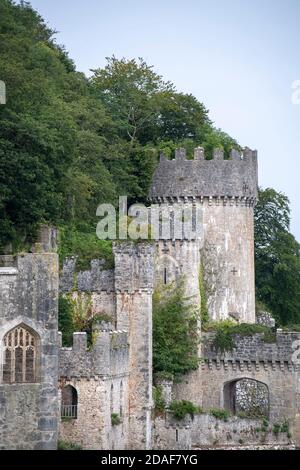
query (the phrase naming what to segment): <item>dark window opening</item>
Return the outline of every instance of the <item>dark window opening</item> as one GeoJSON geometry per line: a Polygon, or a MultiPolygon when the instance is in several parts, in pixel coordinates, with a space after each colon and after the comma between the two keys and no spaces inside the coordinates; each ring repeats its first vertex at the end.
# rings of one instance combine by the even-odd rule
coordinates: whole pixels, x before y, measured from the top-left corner
{"type": "Polygon", "coordinates": [[[75,419],[77,418],[78,406],[78,395],[76,390],[73,386],[69,385],[66,385],[62,390],[61,418],[68,418],[75,419]]]}

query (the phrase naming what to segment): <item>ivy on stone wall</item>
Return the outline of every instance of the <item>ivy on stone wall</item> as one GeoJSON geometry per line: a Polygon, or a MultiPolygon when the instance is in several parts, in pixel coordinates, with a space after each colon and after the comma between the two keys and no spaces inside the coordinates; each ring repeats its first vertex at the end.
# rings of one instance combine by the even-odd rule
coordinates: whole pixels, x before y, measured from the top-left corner
{"type": "Polygon", "coordinates": [[[93,313],[91,296],[86,293],[72,297],[72,294],[59,295],[59,312],[58,317],[59,329],[62,333],[62,345],[65,347],[71,347],[73,342],[73,332],[87,332],[87,343],[90,348],[95,344],[97,334],[94,330],[95,323],[102,322],[111,322],[111,318],[108,315],[99,313],[95,315],[93,313]]]}
{"type": "Polygon", "coordinates": [[[209,324],[205,325],[204,330],[209,331],[215,332],[213,343],[217,351],[221,352],[232,351],[234,347],[234,341],[235,335],[244,336],[251,336],[258,333],[263,333],[263,340],[267,343],[276,343],[276,334],[274,329],[263,325],[242,323],[240,324],[235,323],[229,320],[225,320],[221,322],[213,322],[209,324]]]}
{"type": "Polygon", "coordinates": [[[92,227],[88,227],[88,229],[80,231],[69,226],[60,227],[59,254],[61,265],[67,257],[76,256],[76,271],[86,270],[90,269],[90,264],[93,259],[102,259],[106,261],[102,269],[111,269],[114,265],[114,261],[112,247],[112,242],[109,240],[101,240],[97,238],[96,229],[92,227]]]}
{"type": "Polygon", "coordinates": [[[156,290],[153,296],[153,368],[155,373],[161,372],[173,374],[175,378],[189,371],[197,368],[199,360],[197,352],[199,340],[198,333],[198,325],[199,315],[196,309],[191,303],[189,299],[185,298],[183,281],[176,285],[172,284],[156,290]]]}
{"type": "Polygon", "coordinates": [[[72,302],[68,296],[59,295],[58,325],[59,331],[62,332],[62,346],[67,347],[72,346],[72,339],[74,330],[73,317],[72,313],[73,311],[73,306],[72,302]]]}
{"type": "Polygon", "coordinates": [[[206,285],[205,284],[203,272],[204,272],[203,266],[201,263],[199,270],[199,288],[201,303],[201,311],[200,309],[201,315],[201,324],[204,325],[204,324],[208,323],[209,319],[207,304],[206,285]]]}

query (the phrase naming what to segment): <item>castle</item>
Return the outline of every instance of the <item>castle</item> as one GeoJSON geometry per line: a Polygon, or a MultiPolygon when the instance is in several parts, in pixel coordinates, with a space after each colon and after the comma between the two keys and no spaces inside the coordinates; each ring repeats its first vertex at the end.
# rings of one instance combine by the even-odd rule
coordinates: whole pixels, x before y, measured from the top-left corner
{"type": "Polygon", "coordinates": [[[202,272],[205,283],[209,318],[214,321],[230,319],[240,323],[273,322],[267,314],[257,319],[255,309],[253,212],[257,197],[257,153],[250,150],[232,151],[230,159],[225,159],[221,150],[215,150],[212,160],[205,159],[203,148],[195,148],[194,159],[187,159],[184,149],[177,150],[173,161],[162,156],[155,172],[149,195],[150,204],[160,213],[174,213],[176,208],[191,204],[202,228],[200,236],[190,240],[171,230],[169,237],[158,238],[155,243],[118,242],[113,245],[115,269],[106,269],[102,260],[93,259],[89,270],[77,271],[75,257],[66,259],[60,272],[55,246],[56,231],[45,227],[31,253],[1,256],[0,269],[0,449],[56,449],[58,439],[75,443],[86,449],[144,449],[237,448],[247,444],[254,447],[288,448],[300,444],[300,367],[294,358],[296,347],[300,345],[300,333],[276,330],[276,341],[265,343],[263,333],[236,337],[234,350],[222,353],[214,348],[213,333],[200,332],[199,367],[185,375],[179,383],[163,379],[160,384],[167,407],[172,400],[189,400],[203,409],[203,413],[178,421],[169,410],[156,416],[153,409],[152,385],[152,297],[155,287],[184,277],[186,291],[200,310],[199,276],[202,272]],[[89,308],[94,316],[105,314],[109,321],[96,324],[94,345],[88,349],[86,332],[73,333],[73,347],[62,347],[61,335],[58,331],[58,294],[71,296],[81,309],[89,308]],[[262,425],[260,419],[247,419],[242,412],[253,402],[262,409],[267,423],[262,425]],[[216,410],[228,410],[232,415],[223,421],[216,410]]]}

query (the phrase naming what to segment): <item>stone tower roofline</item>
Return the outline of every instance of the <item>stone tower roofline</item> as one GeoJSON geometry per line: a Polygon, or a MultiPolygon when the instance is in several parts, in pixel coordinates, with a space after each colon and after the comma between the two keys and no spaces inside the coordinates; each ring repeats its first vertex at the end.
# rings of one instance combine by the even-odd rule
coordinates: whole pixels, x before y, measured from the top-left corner
{"type": "Polygon", "coordinates": [[[185,149],[181,148],[175,151],[175,158],[170,160],[162,154],[154,175],[149,195],[150,201],[157,202],[176,202],[176,200],[183,200],[207,198],[220,199],[233,198],[239,201],[246,201],[247,205],[254,205],[257,197],[258,178],[257,173],[257,151],[246,148],[242,151],[232,149],[229,160],[224,158],[224,153],[222,149],[214,149],[213,154],[213,158],[209,160],[205,159],[204,149],[198,146],[194,151],[194,159],[187,159],[185,149]]]}

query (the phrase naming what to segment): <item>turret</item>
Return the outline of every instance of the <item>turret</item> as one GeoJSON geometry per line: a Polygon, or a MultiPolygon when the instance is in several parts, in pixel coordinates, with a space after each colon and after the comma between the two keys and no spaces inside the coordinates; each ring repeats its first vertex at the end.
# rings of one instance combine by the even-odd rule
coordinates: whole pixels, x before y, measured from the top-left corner
{"type": "Polygon", "coordinates": [[[189,204],[197,215],[198,237],[193,240],[184,239],[180,241],[178,237],[170,236],[169,240],[159,240],[157,244],[156,283],[166,283],[180,276],[185,276],[187,292],[193,295],[200,308],[199,276],[202,269],[206,293],[209,315],[212,320],[230,318],[240,322],[255,322],[254,255],[254,224],[253,209],[257,199],[257,152],[246,148],[242,151],[232,150],[229,159],[225,159],[223,150],[217,148],[213,152],[213,159],[207,160],[202,147],[196,147],[193,159],[187,159],[184,148],[176,150],[174,159],[170,160],[162,155],[154,175],[148,198],[152,204],[158,204],[158,212],[171,211],[176,205],[185,206],[189,204]]]}

